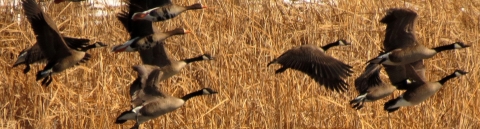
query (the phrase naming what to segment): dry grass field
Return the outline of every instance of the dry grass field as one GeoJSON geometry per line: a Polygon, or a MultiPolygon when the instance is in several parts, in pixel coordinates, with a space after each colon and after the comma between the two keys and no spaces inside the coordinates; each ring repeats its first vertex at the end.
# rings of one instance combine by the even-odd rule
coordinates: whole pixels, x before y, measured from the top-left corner
{"type": "MultiPolygon", "coordinates": [[[[194,98],[180,109],[145,123],[140,127],[147,128],[221,128],[225,129],[254,128],[434,128],[480,128],[480,114],[479,71],[480,51],[477,46],[480,39],[480,2],[473,0],[413,0],[401,1],[341,0],[336,6],[307,4],[296,6],[284,4],[280,1],[256,0],[241,1],[237,0],[201,0],[211,8],[184,13],[168,22],[154,24],[161,30],[168,30],[178,27],[185,27],[195,33],[168,39],[166,47],[174,58],[179,59],[210,53],[218,58],[213,61],[204,61],[187,66],[182,73],[160,84],[163,92],[179,97],[207,86],[218,91],[219,94],[194,98]],[[385,25],[379,23],[387,8],[402,7],[414,9],[419,15],[416,25],[416,31],[419,42],[430,47],[442,45],[457,41],[462,41],[473,46],[469,48],[441,53],[425,61],[428,80],[435,81],[451,73],[456,69],[462,69],[471,73],[465,76],[452,79],[435,95],[422,104],[412,107],[402,108],[398,111],[390,114],[383,110],[383,102],[400,95],[400,91],[380,101],[369,103],[359,111],[350,108],[349,101],[358,95],[353,84],[354,80],[363,70],[365,61],[377,55],[383,41],[385,25]],[[266,66],[266,64],[286,50],[306,42],[320,46],[341,38],[351,41],[354,45],[331,48],[327,53],[353,66],[354,74],[347,81],[350,86],[347,92],[342,93],[332,92],[316,83],[305,74],[291,70],[275,76],[274,72],[278,65],[266,66]]],[[[19,23],[15,22],[19,13],[24,14],[20,7],[1,7],[0,28],[0,128],[36,128],[53,129],[64,128],[68,129],[87,128],[130,128],[135,122],[130,121],[122,125],[114,124],[115,118],[122,112],[130,108],[128,86],[138,76],[130,67],[141,63],[138,53],[110,53],[111,46],[127,41],[130,37],[115,16],[126,6],[105,8],[108,15],[101,17],[93,17],[89,13],[96,10],[83,3],[60,3],[47,2],[41,4],[49,16],[53,18],[62,33],[69,36],[88,38],[109,44],[109,48],[102,48],[91,51],[93,57],[88,63],[69,69],[55,76],[50,87],[44,87],[35,81],[35,73],[45,65],[32,65],[32,70],[26,75],[22,73],[24,66],[11,68],[21,50],[35,44],[35,36],[26,18],[22,16],[19,23]]],[[[194,0],[173,0],[180,5],[194,4],[194,0]]],[[[381,76],[384,81],[388,80],[383,70],[381,76]]]]}

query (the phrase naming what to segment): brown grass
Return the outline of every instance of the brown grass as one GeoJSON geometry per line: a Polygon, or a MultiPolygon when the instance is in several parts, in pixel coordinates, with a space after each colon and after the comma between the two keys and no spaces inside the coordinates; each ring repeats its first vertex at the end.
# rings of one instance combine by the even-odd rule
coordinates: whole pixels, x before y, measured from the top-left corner
{"type": "MultiPolygon", "coordinates": [[[[468,0],[445,0],[403,1],[395,0],[390,2],[345,0],[337,6],[304,5],[310,7],[294,7],[285,5],[280,2],[255,2],[207,0],[201,1],[211,8],[200,11],[191,11],[165,23],[157,23],[156,27],[165,30],[181,27],[185,27],[196,32],[185,36],[177,36],[167,40],[167,48],[176,59],[198,55],[209,52],[216,56],[217,60],[192,64],[184,69],[182,73],[163,83],[163,91],[174,96],[181,96],[204,87],[209,87],[219,91],[217,95],[194,98],[181,108],[173,112],[143,124],[144,128],[338,128],[480,128],[480,114],[479,71],[479,49],[476,45],[479,40],[480,2],[468,0]],[[446,44],[453,41],[463,41],[474,46],[467,49],[445,52],[425,61],[427,68],[427,77],[431,80],[437,80],[459,68],[471,72],[466,76],[453,79],[434,96],[422,104],[412,107],[402,108],[397,112],[389,114],[382,110],[385,101],[399,95],[399,91],[386,99],[372,103],[368,103],[364,109],[357,111],[348,106],[348,101],[358,95],[353,86],[353,81],[363,70],[364,62],[376,55],[380,48],[383,38],[385,26],[378,22],[384,15],[386,9],[392,7],[417,8],[418,17],[416,29],[419,42],[431,47],[446,44]],[[302,40],[318,46],[343,38],[353,42],[352,46],[334,48],[327,53],[353,66],[355,74],[346,81],[350,84],[349,92],[341,93],[330,92],[305,75],[291,70],[279,75],[273,74],[278,65],[266,67],[267,63],[284,51],[300,44],[302,40]]],[[[23,66],[11,68],[19,52],[35,43],[35,36],[25,18],[18,24],[13,21],[18,13],[22,13],[21,8],[9,7],[1,7],[0,30],[1,36],[0,53],[0,124],[2,128],[130,128],[134,122],[128,122],[122,126],[114,124],[115,119],[120,112],[129,109],[128,85],[137,77],[131,66],[141,63],[138,53],[112,53],[108,47],[91,51],[93,57],[88,63],[75,67],[55,76],[52,85],[43,88],[33,75],[45,65],[34,65],[32,70],[26,75],[22,74],[23,66]]],[[[102,17],[92,17],[87,14],[95,10],[83,4],[71,3],[54,4],[50,2],[41,5],[57,24],[62,32],[69,36],[86,38],[107,43],[112,46],[128,40],[129,36],[115,16],[123,8],[107,8],[108,16],[102,17]]],[[[175,0],[179,4],[186,5],[196,2],[175,0]]],[[[386,75],[382,72],[382,78],[386,81],[386,75]]]]}

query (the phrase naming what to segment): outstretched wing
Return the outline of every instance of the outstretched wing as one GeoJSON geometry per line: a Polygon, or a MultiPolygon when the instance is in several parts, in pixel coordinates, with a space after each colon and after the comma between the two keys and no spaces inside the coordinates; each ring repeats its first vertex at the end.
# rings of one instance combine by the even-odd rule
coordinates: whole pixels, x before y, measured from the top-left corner
{"type": "Polygon", "coordinates": [[[23,0],[22,5],[25,14],[36,36],[37,42],[46,57],[50,60],[59,57],[65,57],[71,55],[67,46],[64,41],[55,24],[49,16],[45,15],[38,5],[34,0],[23,0]]]}
{"type": "Polygon", "coordinates": [[[384,43],[383,43],[385,51],[391,51],[398,48],[404,48],[416,45],[416,38],[414,32],[414,26],[417,15],[413,10],[400,8],[392,8],[387,11],[387,15],[382,18],[380,22],[387,24],[386,32],[385,37],[384,43]]]}
{"type": "Polygon", "coordinates": [[[352,71],[351,69],[352,67],[332,57],[327,55],[321,50],[317,46],[309,45],[302,45],[302,46],[291,49],[282,54],[282,55],[273,61],[280,64],[284,67],[294,69],[302,72],[308,75],[314,79],[318,83],[325,86],[329,89],[337,91],[345,91],[348,85],[343,79],[351,75],[352,71]]]}
{"type": "Polygon", "coordinates": [[[159,67],[150,65],[135,65],[137,66],[133,66],[133,68],[138,74],[137,78],[136,79],[130,86],[130,92],[132,99],[132,106],[135,107],[147,101],[149,101],[156,98],[157,97],[164,97],[165,95],[159,90],[158,89],[158,85],[160,77],[163,76],[163,72],[161,71],[159,67]]]}
{"type": "Polygon", "coordinates": [[[370,87],[374,87],[378,86],[387,85],[380,79],[380,75],[381,65],[372,63],[369,63],[366,67],[363,73],[357,78],[356,78],[354,83],[355,83],[356,90],[361,94],[368,92],[368,90],[370,87]]]}

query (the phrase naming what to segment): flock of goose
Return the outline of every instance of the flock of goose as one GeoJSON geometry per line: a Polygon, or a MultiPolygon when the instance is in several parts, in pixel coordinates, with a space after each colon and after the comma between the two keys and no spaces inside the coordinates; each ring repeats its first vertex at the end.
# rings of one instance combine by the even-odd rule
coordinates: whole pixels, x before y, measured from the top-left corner
{"type": "MultiPolygon", "coordinates": [[[[129,120],[135,120],[136,122],[133,128],[138,128],[142,123],[177,109],[183,105],[186,101],[195,96],[217,94],[215,90],[208,88],[204,88],[186,95],[180,98],[174,97],[159,91],[159,83],[175,75],[189,63],[215,59],[209,53],[177,61],[170,59],[164,48],[164,40],[170,36],[187,34],[191,32],[183,28],[178,28],[164,32],[160,32],[153,26],[153,22],[164,22],[175,17],[188,10],[202,9],[207,7],[199,3],[188,6],[182,6],[174,4],[169,0],[129,0],[128,9],[121,12],[116,16],[130,34],[130,40],[121,45],[114,46],[112,52],[139,52],[143,64],[132,67],[138,74],[136,79],[130,84],[131,108],[118,116],[115,123],[121,124],[129,120]]],[[[431,82],[426,80],[423,60],[430,58],[443,51],[470,47],[462,42],[457,42],[447,45],[432,48],[428,48],[417,42],[414,32],[414,24],[418,14],[409,9],[393,8],[388,10],[386,15],[379,21],[387,25],[383,46],[384,50],[376,57],[368,61],[365,70],[355,81],[355,86],[360,95],[349,102],[355,110],[361,109],[365,102],[375,101],[390,95],[396,90],[406,90],[403,94],[394,99],[390,100],[384,104],[384,110],[390,112],[397,111],[400,107],[416,105],[424,101],[437,92],[447,80],[467,74],[462,70],[456,70],[449,75],[438,81],[431,82]],[[380,71],[383,66],[386,71],[391,83],[385,83],[380,78],[380,71]]],[[[25,65],[24,73],[30,72],[30,64],[42,62],[47,62],[43,70],[38,71],[36,75],[36,81],[43,79],[41,85],[48,86],[52,81],[52,76],[76,65],[88,61],[92,56],[85,51],[95,48],[108,46],[100,41],[89,45],[90,40],[70,37],[60,34],[54,22],[40,8],[34,0],[21,0],[24,12],[36,36],[37,41],[33,46],[22,51],[13,66],[25,65]]],[[[293,69],[305,73],[318,83],[333,91],[342,92],[348,89],[348,85],[344,80],[353,73],[349,65],[324,53],[328,49],[335,46],[352,45],[344,40],[338,40],[321,47],[313,45],[302,45],[288,50],[266,65],[278,64],[282,66],[275,73],[281,73],[289,69],[293,69]]]]}

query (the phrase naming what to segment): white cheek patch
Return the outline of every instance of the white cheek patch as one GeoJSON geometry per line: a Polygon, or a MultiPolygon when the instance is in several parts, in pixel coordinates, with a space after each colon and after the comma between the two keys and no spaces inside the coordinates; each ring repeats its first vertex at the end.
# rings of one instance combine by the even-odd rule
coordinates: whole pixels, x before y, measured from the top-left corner
{"type": "Polygon", "coordinates": [[[406,84],[413,84],[411,83],[416,82],[410,79],[407,79],[406,82],[406,84]]]}
{"type": "Polygon", "coordinates": [[[458,77],[463,75],[463,74],[459,72],[455,72],[455,76],[457,76],[458,77]]]}
{"type": "Polygon", "coordinates": [[[345,45],[345,43],[344,42],[340,40],[339,43],[339,45],[345,45]]]}
{"type": "Polygon", "coordinates": [[[202,90],[203,94],[210,94],[210,92],[208,90],[204,89],[202,90]]]}
{"type": "Polygon", "coordinates": [[[204,55],[202,56],[203,60],[208,60],[210,59],[206,56],[204,55]]]}
{"type": "Polygon", "coordinates": [[[138,111],[144,107],[142,106],[139,106],[135,107],[133,110],[132,108],[132,112],[136,113],[140,112],[138,111]]]}
{"type": "Polygon", "coordinates": [[[462,46],[457,43],[455,43],[454,46],[455,50],[456,49],[464,48],[462,46]]]}

